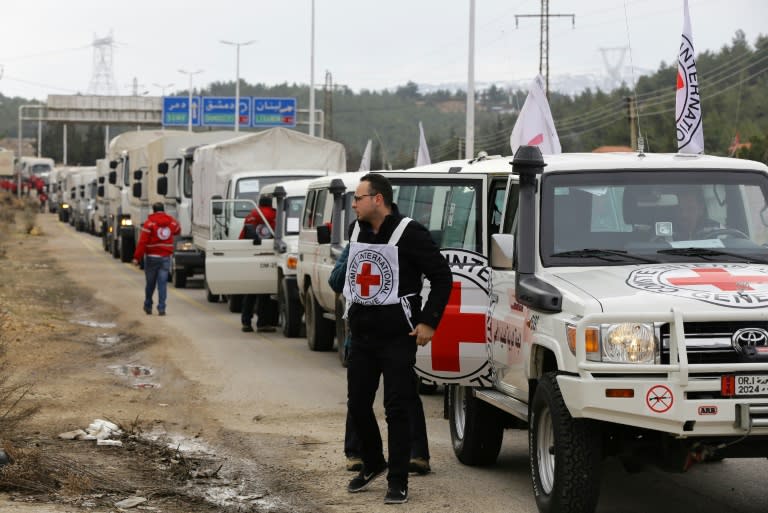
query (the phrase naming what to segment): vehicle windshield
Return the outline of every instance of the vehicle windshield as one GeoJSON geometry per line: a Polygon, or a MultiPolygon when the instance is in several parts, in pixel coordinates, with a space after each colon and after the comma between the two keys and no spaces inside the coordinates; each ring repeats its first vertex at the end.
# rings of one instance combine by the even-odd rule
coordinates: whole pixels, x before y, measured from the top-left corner
{"type": "MultiPolygon", "coordinates": [[[[257,205],[261,188],[274,183],[307,178],[307,176],[275,175],[277,176],[266,176],[250,178],[242,178],[237,181],[235,192],[235,199],[245,199],[250,200],[257,205]]],[[[234,206],[234,216],[240,218],[245,218],[253,208],[250,202],[236,202],[234,206]]]]}
{"type": "Polygon", "coordinates": [[[768,262],[768,175],[757,171],[702,170],[682,171],[657,171],[553,173],[542,176],[540,241],[542,262],[546,266],[628,265],[643,262],[698,262],[714,260],[740,262],[768,262]]]}
{"type": "Polygon", "coordinates": [[[47,173],[51,171],[51,166],[48,164],[35,164],[30,167],[31,173],[36,174],[47,173]]]}

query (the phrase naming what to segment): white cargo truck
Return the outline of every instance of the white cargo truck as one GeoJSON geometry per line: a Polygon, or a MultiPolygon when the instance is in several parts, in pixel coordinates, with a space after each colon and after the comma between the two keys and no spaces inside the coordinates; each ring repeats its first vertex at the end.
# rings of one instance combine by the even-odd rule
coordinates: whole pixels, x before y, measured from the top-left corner
{"type": "Polygon", "coordinates": [[[13,179],[14,175],[14,152],[10,151],[0,148],[0,179],[13,179]]]}
{"type": "Polygon", "coordinates": [[[110,142],[106,158],[109,162],[110,172],[108,176],[108,184],[104,191],[105,197],[108,204],[109,220],[105,234],[106,240],[105,245],[115,258],[120,258],[125,262],[131,262],[136,242],[133,225],[129,209],[129,199],[131,195],[130,181],[132,169],[128,151],[137,148],[144,146],[150,141],[159,137],[173,133],[180,133],[179,131],[147,130],[127,132],[114,137],[110,142]]]}
{"type": "MultiPolygon", "coordinates": [[[[261,187],[271,183],[341,172],[346,168],[345,150],[341,144],[281,128],[275,128],[195,149],[192,166],[192,229],[194,245],[205,254],[205,273],[207,296],[210,301],[217,301],[219,295],[262,294],[276,294],[276,282],[272,277],[276,264],[271,246],[254,248],[251,241],[237,240],[245,218],[257,203],[261,187]],[[251,267],[253,256],[268,258],[261,273],[251,267]],[[212,198],[217,199],[216,214],[212,214],[212,198]]],[[[229,305],[236,311],[237,300],[229,305]]]]}
{"type": "MultiPolygon", "coordinates": [[[[604,458],[618,458],[630,472],[651,464],[670,471],[684,471],[697,462],[721,458],[768,457],[768,186],[768,167],[761,163],[700,155],[648,154],[566,154],[543,157],[536,147],[521,146],[513,161],[513,177],[519,177],[519,186],[510,180],[501,231],[491,237],[490,263],[477,269],[490,277],[491,286],[485,324],[486,371],[474,383],[449,385],[446,406],[454,451],[460,461],[472,465],[491,464],[497,459],[505,427],[527,428],[533,489],[539,510],[545,513],[565,512],[590,513],[596,509],[604,458]]],[[[467,348],[473,344],[460,331],[453,355],[462,369],[467,348]]],[[[467,316],[459,327],[473,322],[467,316]]]]}

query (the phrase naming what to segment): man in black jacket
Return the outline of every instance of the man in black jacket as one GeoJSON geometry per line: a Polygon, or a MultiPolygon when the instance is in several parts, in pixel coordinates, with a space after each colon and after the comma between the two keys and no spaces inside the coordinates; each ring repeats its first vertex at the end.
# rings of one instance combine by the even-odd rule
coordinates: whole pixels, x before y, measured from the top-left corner
{"type": "Polygon", "coordinates": [[[392,185],[381,174],[369,173],[361,178],[352,205],[358,218],[350,227],[350,247],[344,289],[352,341],[349,353],[348,376],[348,398],[349,412],[361,442],[363,469],[348,485],[348,492],[360,492],[387,469],[379,428],[373,410],[373,403],[381,375],[384,382],[384,402],[388,432],[389,471],[387,476],[388,488],[384,502],[390,504],[405,503],[408,497],[408,473],[410,450],[409,413],[417,396],[417,379],[413,368],[417,345],[424,345],[430,342],[449,298],[452,281],[450,268],[425,227],[410,219],[402,217],[393,201],[392,185]],[[428,299],[423,307],[420,294],[424,277],[429,279],[431,287],[428,299]]]}

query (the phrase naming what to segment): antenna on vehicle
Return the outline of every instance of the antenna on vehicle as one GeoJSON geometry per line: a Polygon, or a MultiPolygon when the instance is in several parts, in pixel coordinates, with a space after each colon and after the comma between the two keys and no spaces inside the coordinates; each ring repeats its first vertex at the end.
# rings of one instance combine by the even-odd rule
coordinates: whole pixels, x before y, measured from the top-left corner
{"type": "Polygon", "coordinates": [[[632,87],[634,98],[629,98],[630,109],[634,104],[634,109],[633,109],[637,126],[637,141],[631,141],[632,147],[637,150],[641,156],[644,156],[644,141],[640,127],[640,111],[637,104],[637,100],[638,96],[637,91],[637,83],[635,77],[635,73],[633,59],[632,47],[629,28],[629,22],[627,6],[627,1],[624,0],[625,22],[627,37],[627,44],[629,56],[632,87]]]}

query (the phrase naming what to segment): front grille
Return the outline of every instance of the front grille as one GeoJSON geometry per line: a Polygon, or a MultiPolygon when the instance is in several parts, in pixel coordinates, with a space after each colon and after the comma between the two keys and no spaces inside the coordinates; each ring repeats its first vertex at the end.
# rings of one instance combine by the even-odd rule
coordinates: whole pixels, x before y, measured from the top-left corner
{"type": "MultiPolygon", "coordinates": [[[[743,357],[735,350],[731,342],[733,334],[740,329],[749,328],[759,328],[768,330],[768,322],[762,321],[748,321],[744,322],[692,322],[684,323],[684,330],[686,341],[688,360],[689,364],[718,364],[739,363],[744,361],[743,357]]],[[[669,358],[670,324],[666,323],[660,326],[659,332],[662,349],[661,354],[661,363],[666,364],[670,363],[669,358]]]]}

